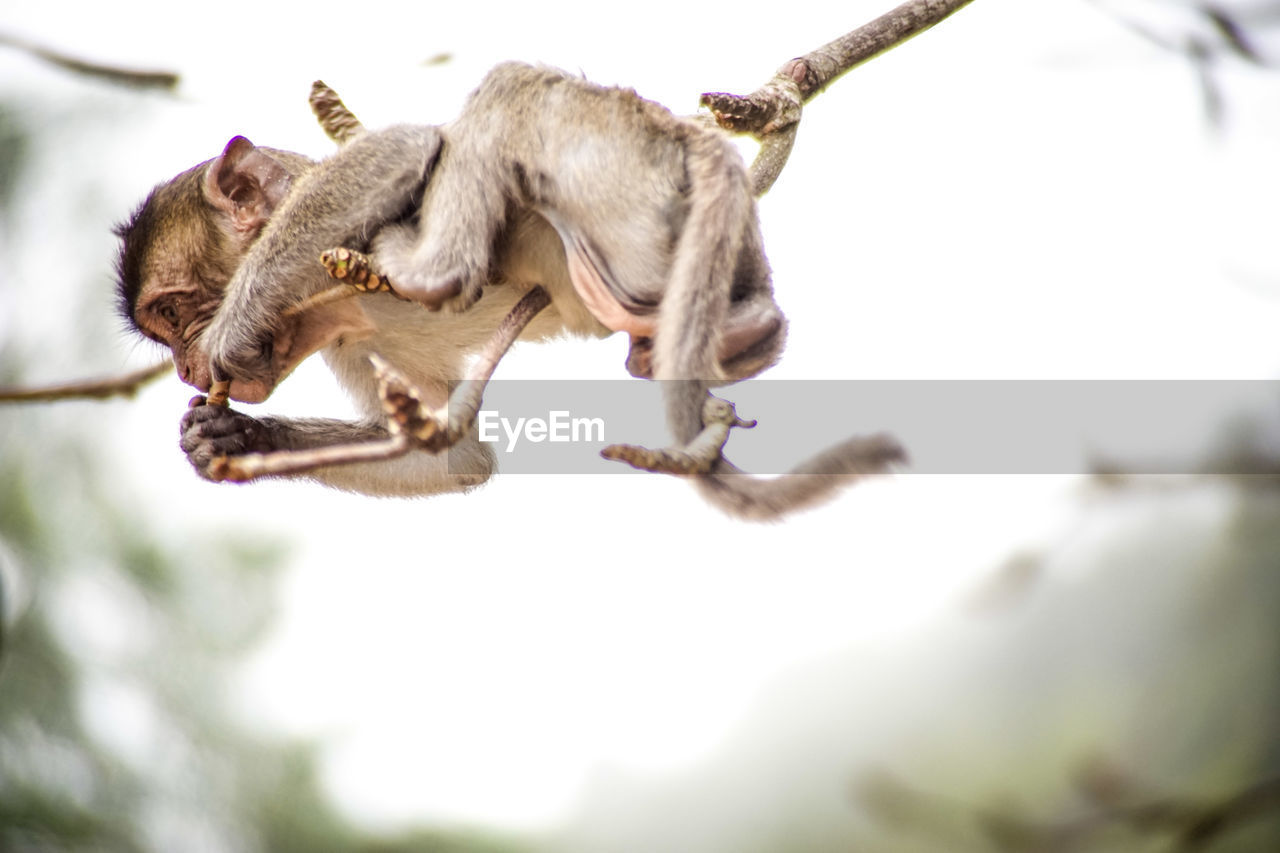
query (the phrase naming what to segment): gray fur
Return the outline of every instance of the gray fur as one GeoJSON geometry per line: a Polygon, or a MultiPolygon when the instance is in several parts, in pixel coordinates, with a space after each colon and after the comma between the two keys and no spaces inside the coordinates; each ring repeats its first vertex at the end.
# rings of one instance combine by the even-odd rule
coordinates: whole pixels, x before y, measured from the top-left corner
{"type": "MultiPolygon", "coordinates": [[[[400,292],[439,311],[424,311],[383,296],[366,298],[374,337],[328,346],[324,358],[373,423],[380,411],[366,356],[375,350],[431,396],[442,396],[448,381],[460,377],[464,360],[492,331],[522,292],[541,283],[554,300],[524,335],[535,339],[562,332],[596,335],[606,333],[579,298],[565,262],[570,254],[600,279],[609,295],[633,317],[657,314],[652,376],[665,381],[669,425],[681,444],[698,434],[708,388],[757,374],[778,359],[785,337],[786,322],[774,300],[747,169],[723,133],[673,114],[629,90],[600,87],[559,71],[508,62],[488,74],[455,121],[439,128],[405,126],[364,134],[300,178],[237,270],[203,342],[211,363],[241,378],[264,370],[263,347],[272,340],[281,311],[328,285],[315,260],[321,250],[339,245],[369,249],[400,292]],[[719,349],[732,330],[740,330],[750,345],[725,355],[719,349]]],[[[771,518],[816,502],[851,480],[882,471],[901,456],[895,445],[871,440],[838,445],[785,477],[763,481],[743,475],[727,463],[699,480],[702,493],[727,512],[749,518],[771,518]]],[[[457,449],[466,477],[451,485],[437,462],[417,461],[398,484],[389,463],[316,474],[333,485],[385,495],[465,487],[488,476],[493,463],[471,442],[457,449]]],[[[275,446],[313,446],[340,441],[353,430],[373,438],[381,428],[324,422],[292,423],[276,420],[269,424],[275,446]]],[[[203,448],[225,415],[185,425],[184,447],[203,448]]]]}

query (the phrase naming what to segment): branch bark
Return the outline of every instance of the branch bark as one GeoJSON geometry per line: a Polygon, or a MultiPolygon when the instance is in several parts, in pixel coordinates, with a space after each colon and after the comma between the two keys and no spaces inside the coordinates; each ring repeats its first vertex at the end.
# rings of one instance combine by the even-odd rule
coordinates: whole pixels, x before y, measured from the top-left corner
{"type": "Polygon", "coordinates": [[[709,108],[718,124],[731,132],[749,134],[760,140],[762,148],[751,168],[755,193],[760,196],[771,187],[789,156],[802,106],[846,72],[932,27],[973,0],[909,0],[889,12],[845,35],[783,65],[768,82],[749,95],[741,96],[725,93],[703,93],[700,103],[709,108]]]}
{"type": "Polygon", "coordinates": [[[170,360],[165,361],[124,375],[100,379],[84,380],[32,388],[0,388],[0,402],[45,402],[72,399],[103,399],[119,396],[132,398],[143,385],[170,372],[174,366],[170,360]]]}

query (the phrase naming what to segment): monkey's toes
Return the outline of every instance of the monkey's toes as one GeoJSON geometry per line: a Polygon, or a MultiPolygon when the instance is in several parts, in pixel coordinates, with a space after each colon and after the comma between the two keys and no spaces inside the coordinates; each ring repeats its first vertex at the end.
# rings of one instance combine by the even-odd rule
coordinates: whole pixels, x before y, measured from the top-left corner
{"type": "Polygon", "coordinates": [[[321,252],[320,262],[330,276],[354,287],[363,292],[395,292],[384,274],[379,271],[370,257],[364,253],[342,247],[321,252]]]}
{"type": "Polygon", "coordinates": [[[653,379],[653,356],[654,342],[652,338],[646,337],[633,337],[626,362],[626,368],[633,377],[644,379],[653,379]]]}
{"type": "Polygon", "coordinates": [[[402,296],[419,302],[432,311],[460,312],[466,310],[480,298],[486,280],[484,275],[462,270],[451,270],[445,273],[432,275],[391,276],[396,291],[402,296]]]}

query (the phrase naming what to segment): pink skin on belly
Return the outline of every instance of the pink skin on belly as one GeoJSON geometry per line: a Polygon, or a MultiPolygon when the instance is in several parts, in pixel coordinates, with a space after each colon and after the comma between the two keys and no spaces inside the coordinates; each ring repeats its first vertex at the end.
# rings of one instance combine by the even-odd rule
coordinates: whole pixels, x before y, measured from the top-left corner
{"type": "Polygon", "coordinates": [[[632,339],[655,336],[657,324],[656,316],[642,317],[629,312],[610,292],[594,267],[577,252],[570,251],[567,256],[570,278],[575,290],[586,307],[599,322],[612,331],[625,331],[632,339]]]}

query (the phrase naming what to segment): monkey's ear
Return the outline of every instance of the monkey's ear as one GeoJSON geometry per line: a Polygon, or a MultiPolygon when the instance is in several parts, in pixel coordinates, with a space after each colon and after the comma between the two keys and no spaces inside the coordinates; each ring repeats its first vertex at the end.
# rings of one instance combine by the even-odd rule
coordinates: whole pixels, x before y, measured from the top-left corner
{"type": "Polygon", "coordinates": [[[228,142],[221,156],[210,164],[205,176],[205,194],[212,205],[227,214],[236,230],[249,237],[255,236],[287,194],[291,184],[291,176],[287,169],[266,151],[257,147],[245,137],[236,136],[228,142]]]}

